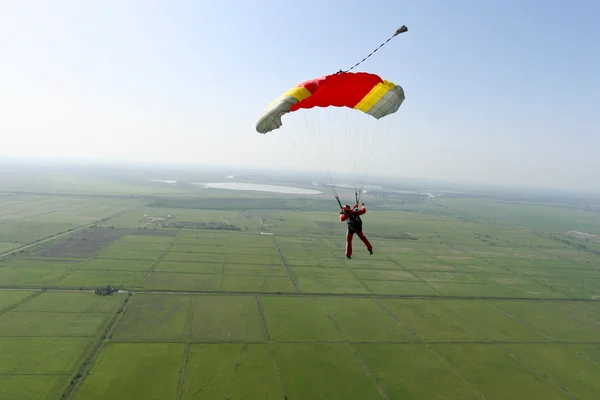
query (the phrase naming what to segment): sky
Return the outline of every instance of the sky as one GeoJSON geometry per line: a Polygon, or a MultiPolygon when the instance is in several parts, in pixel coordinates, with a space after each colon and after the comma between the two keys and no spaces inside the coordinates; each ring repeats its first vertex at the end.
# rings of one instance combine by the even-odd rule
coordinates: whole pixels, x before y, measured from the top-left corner
{"type": "Polygon", "coordinates": [[[0,16],[0,160],[20,156],[45,158],[157,164],[206,164],[309,170],[320,166],[314,160],[321,150],[339,150],[331,155],[338,171],[351,170],[351,162],[368,157],[368,174],[445,180],[589,189],[600,185],[600,35],[595,18],[600,14],[600,1],[515,0],[481,1],[322,0],[286,1],[275,0],[167,1],[143,0],[3,1],[0,16]],[[403,87],[407,97],[398,112],[377,122],[384,127],[371,130],[375,120],[355,125],[341,115],[355,117],[356,110],[311,110],[313,127],[324,139],[331,126],[354,129],[352,146],[331,138],[322,143],[301,142],[309,137],[301,115],[283,116],[284,128],[263,136],[255,131],[256,121],[267,104],[300,82],[351,67],[405,23],[410,30],[392,40],[356,70],[374,73],[403,87]],[[330,111],[338,119],[331,123],[318,119],[330,111]],[[364,138],[377,137],[376,147],[364,138]]]}

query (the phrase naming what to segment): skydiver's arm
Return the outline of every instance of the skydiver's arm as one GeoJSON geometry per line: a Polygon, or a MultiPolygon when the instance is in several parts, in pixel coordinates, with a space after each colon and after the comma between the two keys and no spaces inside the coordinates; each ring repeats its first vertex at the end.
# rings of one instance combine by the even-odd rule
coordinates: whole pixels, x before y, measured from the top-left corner
{"type": "Polygon", "coordinates": [[[367,211],[365,206],[363,202],[362,204],[362,207],[359,211],[358,209],[358,214],[361,215],[365,214],[367,211]]]}
{"type": "Polygon", "coordinates": [[[347,220],[349,216],[349,214],[344,212],[343,211],[340,215],[340,221],[343,222],[347,220]]]}

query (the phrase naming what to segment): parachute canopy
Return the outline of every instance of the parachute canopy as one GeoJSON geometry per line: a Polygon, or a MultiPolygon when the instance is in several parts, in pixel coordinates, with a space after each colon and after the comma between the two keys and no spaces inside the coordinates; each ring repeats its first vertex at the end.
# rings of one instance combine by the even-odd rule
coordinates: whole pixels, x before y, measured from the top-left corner
{"type": "Polygon", "coordinates": [[[361,111],[377,119],[396,112],[404,101],[405,97],[402,87],[381,78],[374,74],[362,72],[338,72],[338,73],[303,82],[288,91],[269,104],[256,123],[257,132],[265,134],[282,126],[281,116],[302,109],[309,109],[315,107],[345,107],[361,111]]]}

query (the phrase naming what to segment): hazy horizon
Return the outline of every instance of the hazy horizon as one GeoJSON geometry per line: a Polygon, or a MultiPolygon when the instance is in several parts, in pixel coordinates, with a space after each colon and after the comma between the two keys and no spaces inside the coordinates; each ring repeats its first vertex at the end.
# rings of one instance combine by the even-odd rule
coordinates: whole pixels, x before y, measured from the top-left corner
{"type": "MultiPolygon", "coordinates": [[[[284,128],[262,136],[255,131],[255,122],[268,102],[297,83],[354,65],[404,23],[409,28],[357,69],[375,73],[404,87],[406,99],[399,111],[383,121],[387,130],[379,142],[369,174],[465,183],[594,190],[600,182],[600,127],[595,98],[600,89],[600,51],[593,51],[600,39],[593,17],[600,12],[600,4],[588,0],[569,4],[556,1],[505,2],[498,4],[467,1],[455,5],[439,1],[416,5],[384,0],[369,8],[358,2],[326,3],[308,0],[300,4],[270,1],[248,3],[179,1],[167,3],[134,0],[126,3],[111,1],[95,4],[72,1],[7,3],[0,18],[0,40],[7,63],[0,64],[0,104],[2,108],[0,160],[19,158],[156,165],[207,165],[309,171],[315,166],[300,155],[284,128]]],[[[334,157],[343,164],[347,155],[340,151],[334,157]]],[[[283,117],[284,127],[293,126],[290,116],[283,117]]],[[[333,148],[338,142],[328,142],[325,148],[333,148]]]]}

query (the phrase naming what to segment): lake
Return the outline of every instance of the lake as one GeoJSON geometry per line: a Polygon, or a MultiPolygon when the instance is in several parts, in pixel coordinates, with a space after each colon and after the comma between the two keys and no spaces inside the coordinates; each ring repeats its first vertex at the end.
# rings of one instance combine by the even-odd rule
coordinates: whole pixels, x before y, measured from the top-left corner
{"type": "Polygon", "coordinates": [[[205,188],[222,189],[231,190],[256,191],[289,194],[319,194],[323,192],[314,190],[295,187],[274,185],[269,185],[249,183],[233,182],[217,182],[215,183],[193,183],[191,184],[202,186],[205,188]]]}

